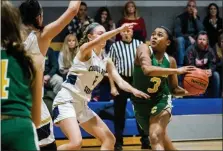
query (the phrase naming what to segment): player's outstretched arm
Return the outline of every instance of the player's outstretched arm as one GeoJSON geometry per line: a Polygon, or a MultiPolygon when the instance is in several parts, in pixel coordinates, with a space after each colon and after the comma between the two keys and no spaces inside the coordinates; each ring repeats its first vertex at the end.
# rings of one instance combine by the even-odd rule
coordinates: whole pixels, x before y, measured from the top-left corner
{"type": "Polygon", "coordinates": [[[81,1],[77,0],[79,1],[70,1],[69,5],[66,11],[55,21],[51,23],[44,27],[43,31],[41,35],[42,44],[43,42],[45,45],[45,47],[41,49],[43,55],[45,56],[50,43],[52,39],[60,33],[70,22],[77,14],[78,13],[81,1]]]}
{"type": "Polygon", "coordinates": [[[109,75],[121,89],[127,92],[129,92],[136,96],[137,97],[141,98],[145,98],[145,99],[149,98],[149,95],[134,88],[129,84],[121,78],[121,77],[118,73],[111,59],[109,59],[107,65],[107,70],[109,75]]]}
{"type": "Polygon", "coordinates": [[[143,71],[146,76],[160,76],[176,74],[182,74],[187,73],[196,69],[192,66],[188,66],[177,69],[178,68],[165,68],[154,66],[152,65],[150,55],[150,51],[147,45],[146,44],[142,44],[137,47],[136,58],[136,59],[135,63],[140,65],[143,71]]]}
{"type": "MultiPolygon", "coordinates": [[[[96,47],[100,45],[105,43],[108,39],[110,39],[119,33],[123,31],[125,31],[133,28],[133,26],[137,23],[128,23],[124,24],[120,27],[116,29],[104,33],[95,39],[84,44],[80,47],[80,52],[82,57],[89,56],[90,56],[92,50],[96,47]]],[[[97,52],[95,53],[99,53],[101,52],[97,52]]],[[[102,51],[100,50],[99,50],[97,51],[102,51]]]]}

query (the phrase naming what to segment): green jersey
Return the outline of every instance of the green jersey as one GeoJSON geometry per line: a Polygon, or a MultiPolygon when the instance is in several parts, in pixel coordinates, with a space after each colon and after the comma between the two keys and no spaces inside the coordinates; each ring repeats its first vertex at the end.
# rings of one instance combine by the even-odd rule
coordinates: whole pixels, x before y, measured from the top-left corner
{"type": "Polygon", "coordinates": [[[31,117],[31,112],[32,100],[31,89],[30,87],[31,81],[24,76],[22,68],[16,59],[12,56],[7,54],[5,50],[1,49],[1,114],[3,115],[18,116],[27,117],[31,117]]]}
{"type": "MultiPolygon", "coordinates": [[[[134,67],[133,80],[133,87],[146,93],[150,95],[151,98],[148,100],[153,100],[153,103],[155,103],[160,100],[163,96],[166,96],[170,94],[169,88],[168,85],[168,76],[145,76],[142,69],[140,65],[136,65],[135,63],[134,67]]],[[[153,52],[151,50],[151,62],[153,66],[158,66],[164,68],[169,68],[170,66],[169,58],[167,54],[165,53],[162,63],[158,63],[158,62],[153,52]]],[[[133,101],[146,100],[144,99],[137,98],[133,96],[132,99],[133,101]]]]}

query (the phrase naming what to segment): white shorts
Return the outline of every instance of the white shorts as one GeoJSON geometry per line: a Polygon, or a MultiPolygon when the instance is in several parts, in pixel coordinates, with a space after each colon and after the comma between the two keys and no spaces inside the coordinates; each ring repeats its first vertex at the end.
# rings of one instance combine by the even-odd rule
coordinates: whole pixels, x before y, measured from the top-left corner
{"type": "Polygon", "coordinates": [[[79,124],[83,123],[87,121],[96,116],[96,113],[89,108],[87,104],[89,102],[82,100],[78,100],[75,96],[71,91],[65,88],[62,88],[58,93],[54,100],[53,105],[53,120],[55,124],[67,118],[74,117],[78,120],[79,124]]]}
{"type": "Polygon", "coordinates": [[[37,131],[39,138],[38,136],[39,140],[39,144],[40,146],[44,146],[49,144],[55,141],[55,139],[53,129],[52,119],[48,109],[44,101],[42,99],[41,112],[41,123],[39,127],[38,126],[37,131]]]}

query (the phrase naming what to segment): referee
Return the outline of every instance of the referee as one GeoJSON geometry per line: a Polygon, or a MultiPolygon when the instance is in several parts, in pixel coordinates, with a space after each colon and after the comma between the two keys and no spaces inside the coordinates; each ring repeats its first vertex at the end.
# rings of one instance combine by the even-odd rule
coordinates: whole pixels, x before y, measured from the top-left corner
{"type": "MultiPolygon", "coordinates": [[[[132,75],[134,66],[134,63],[136,52],[138,45],[142,44],[144,42],[132,38],[133,36],[133,30],[127,30],[129,31],[122,32],[120,33],[121,37],[121,40],[116,42],[111,45],[110,50],[108,55],[111,58],[115,65],[118,72],[125,81],[132,85],[132,81],[133,79],[132,75]]],[[[114,95],[114,117],[115,137],[116,137],[115,150],[122,150],[123,142],[123,132],[125,125],[125,115],[127,100],[129,98],[131,98],[131,93],[126,92],[120,89],[116,86],[116,92],[112,90],[111,91],[112,95],[114,95]]],[[[149,146],[148,135],[144,134],[140,128],[137,123],[138,128],[139,132],[142,137],[141,140],[142,144],[141,148],[144,149],[148,149],[149,146]]]]}

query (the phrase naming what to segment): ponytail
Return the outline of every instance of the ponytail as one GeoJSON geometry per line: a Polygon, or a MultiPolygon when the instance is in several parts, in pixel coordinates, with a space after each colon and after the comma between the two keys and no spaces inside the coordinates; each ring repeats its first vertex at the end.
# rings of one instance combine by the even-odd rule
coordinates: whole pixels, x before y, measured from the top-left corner
{"type": "Polygon", "coordinates": [[[1,17],[2,21],[1,28],[2,33],[1,38],[1,45],[6,49],[6,53],[11,56],[12,56],[17,60],[23,71],[25,77],[31,80],[32,81],[33,80],[35,76],[35,71],[36,73],[31,57],[27,55],[26,51],[24,50],[24,46],[22,41],[21,34],[20,29],[21,31],[21,20],[19,12],[17,8],[12,5],[9,1],[1,1],[1,17]]]}
{"type": "Polygon", "coordinates": [[[83,37],[80,39],[79,46],[81,46],[85,43],[88,42],[88,34],[92,34],[95,28],[95,27],[100,26],[102,26],[98,23],[94,22],[95,23],[92,23],[88,25],[83,33],[83,37]]]}

